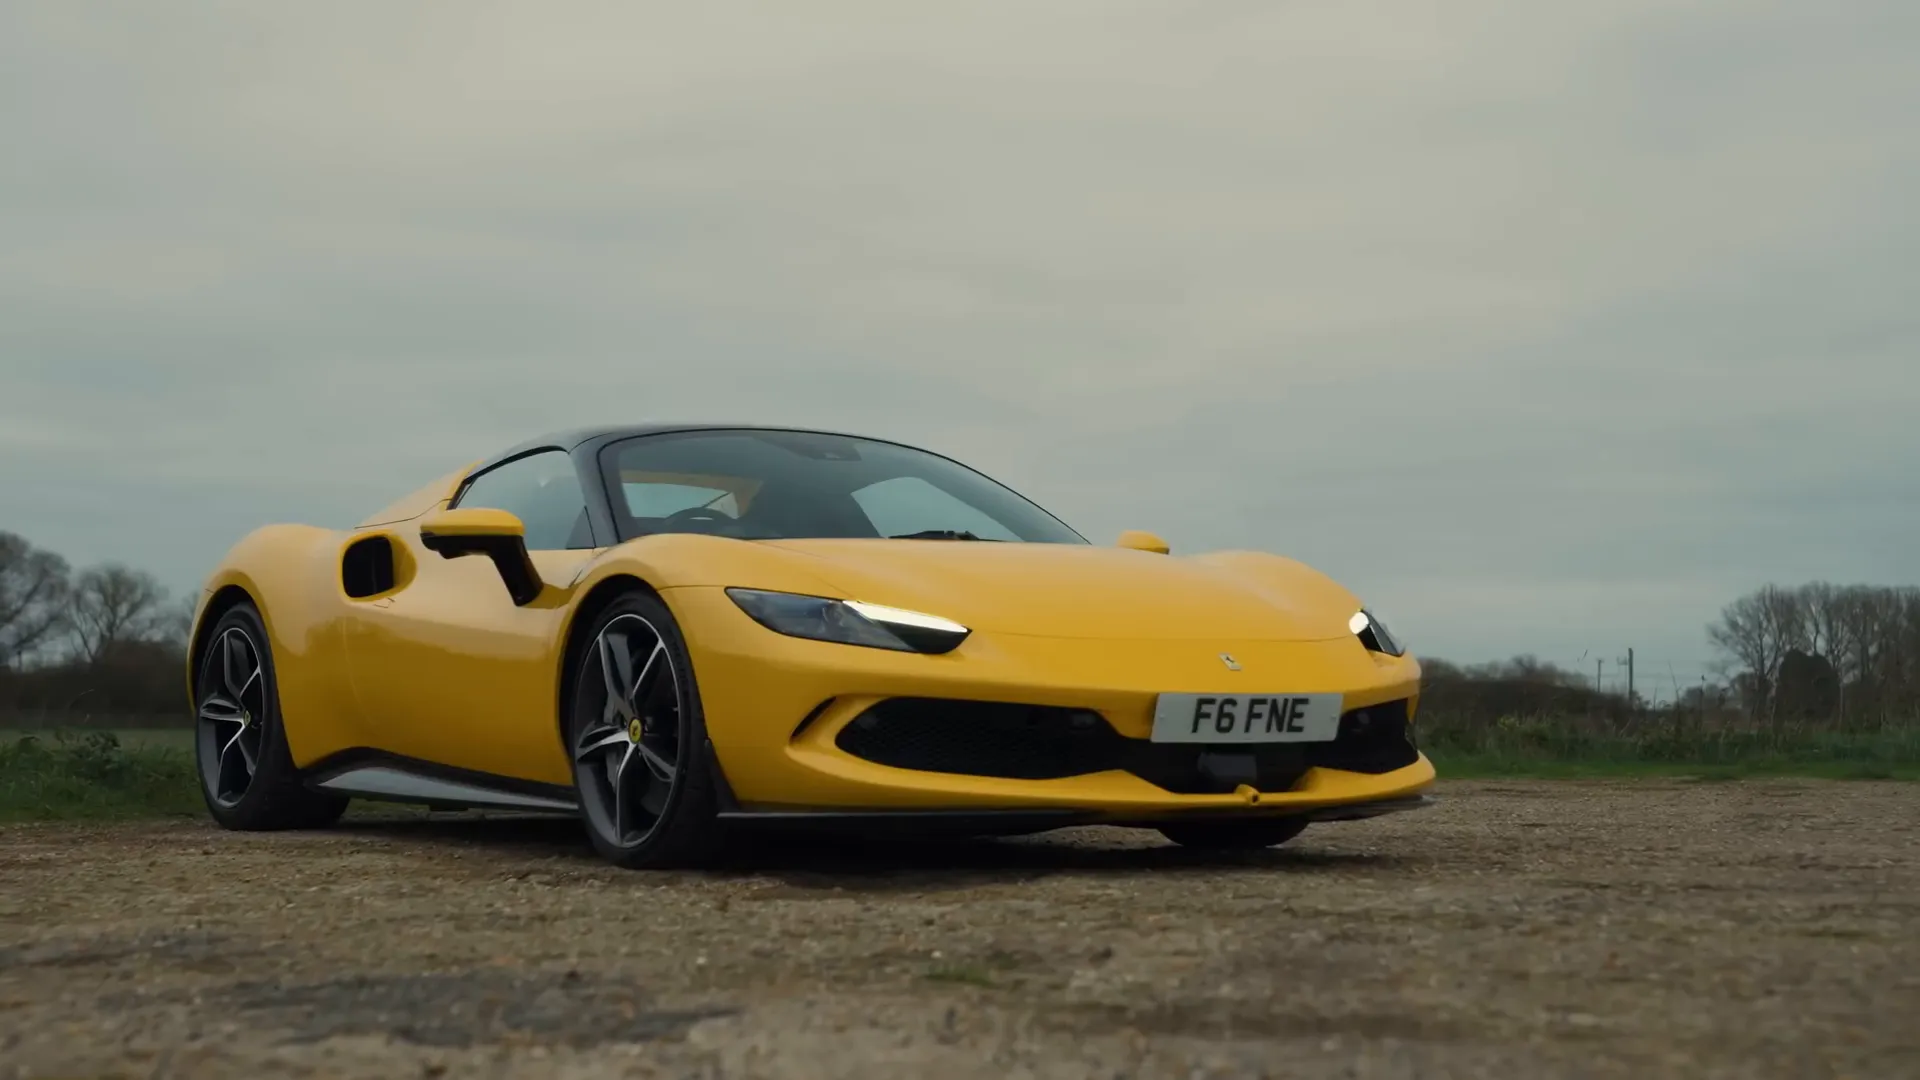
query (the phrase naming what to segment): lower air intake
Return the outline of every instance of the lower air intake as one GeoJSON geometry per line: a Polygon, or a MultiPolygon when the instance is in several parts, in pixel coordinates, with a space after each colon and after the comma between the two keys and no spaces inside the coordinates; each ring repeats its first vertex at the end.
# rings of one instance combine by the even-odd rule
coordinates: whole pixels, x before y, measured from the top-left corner
{"type": "Polygon", "coordinates": [[[1413,763],[1418,758],[1405,699],[1345,713],[1336,739],[1329,743],[1220,746],[1164,744],[1122,736],[1096,711],[1070,708],[930,698],[894,698],[873,705],[840,732],[835,743],[844,752],[877,764],[912,770],[1022,780],[1055,779],[1114,770],[1126,771],[1171,792],[1185,794],[1228,792],[1243,782],[1263,791],[1289,791],[1309,768],[1324,767],[1378,775],[1413,763]]]}

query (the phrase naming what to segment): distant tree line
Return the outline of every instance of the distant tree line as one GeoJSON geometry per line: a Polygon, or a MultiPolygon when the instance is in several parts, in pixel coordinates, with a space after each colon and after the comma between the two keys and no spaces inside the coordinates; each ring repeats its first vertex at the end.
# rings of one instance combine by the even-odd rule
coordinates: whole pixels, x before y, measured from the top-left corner
{"type": "Polygon", "coordinates": [[[1722,656],[1732,692],[1747,715],[1767,723],[1827,723],[1843,726],[1891,726],[1911,723],[1920,712],[1920,588],[1814,583],[1793,587],[1769,585],[1728,605],[1717,622],[1708,627],[1708,637],[1722,656]]]}
{"type": "Polygon", "coordinates": [[[1490,722],[1501,718],[1576,717],[1600,720],[1616,725],[1626,722],[1633,710],[1624,694],[1603,692],[1595,686],[1592,676],[1566,669],[1529,654],[1506,660],[1467,666],[1436,658],[1422,657],[1423,681],[1420,708],[1422,715],[1457,723],[1490,722]]]}
{"type": "Polygon", "coordinates": [[[111,563],[74,570],[62,556],[36,547],[15,533],[0,531],[0,727],[11,721],[78,722],[88,715],[185,715],[184,656],[191,615],[191,598],[176,598],[147,572],[111,563]]]}
{"type": "Polygon", "coordinates": [[[1920,726],[1920,588],[1812,583],[1794,587],[1766,586],[1727,605],[1706,631],[1721,679],[1694,687],[1678,687],[1663,705],[1652,707],[1642,695],[1601,689],[1591,673],[1567,669],[1531,656],[1471,666],[1424,659],[1423,711],[1436,718],[1471,725],[1511,718],[1571,717],[1619,730],[1660,723],[1746,729],[1865,730],[1920,726]]]}
{"type": "MultiPolygon", "coordinates": [[[[1568,718],[1613,729],[1664,722],[1729,727],[1872,728],[1920,724],[1920,589],[1814,583],[1794,587],[1766,586],[1727,605],[1706,633],[1719,658],[1720,681],[1675,690],[1663,705],[1596,686],[1591,675],[1528,656],[1474,666],[1424,657],[1423,714],[1444,722],[1482,725],[1508,718],[1568,718]]],[[[185,716],[184,658],[193,598],[175,598],[146,572],[111,563],[75,571],[62,557],[0,530],[0,727],[23,717],[61,724],[94,717],[185,716]]]]}

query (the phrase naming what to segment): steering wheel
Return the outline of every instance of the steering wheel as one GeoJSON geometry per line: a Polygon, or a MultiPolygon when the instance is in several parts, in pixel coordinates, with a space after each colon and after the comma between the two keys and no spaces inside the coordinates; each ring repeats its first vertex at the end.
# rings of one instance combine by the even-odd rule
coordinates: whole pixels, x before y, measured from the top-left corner
{"type": "Polygon", "coordinates": [[[675,511],[664,519],[664,524],[669,525],[696,522],[734,523],[735,519],[724,512],[704,506],[696,506],[675,511]]]}

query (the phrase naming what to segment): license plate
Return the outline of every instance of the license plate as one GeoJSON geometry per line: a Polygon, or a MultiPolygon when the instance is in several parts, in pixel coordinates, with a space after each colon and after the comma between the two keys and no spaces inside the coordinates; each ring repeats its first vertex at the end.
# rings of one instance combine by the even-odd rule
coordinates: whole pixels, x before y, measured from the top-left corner
{"type": "Polygon", "coordinates": [[[1337,737],[1344,696],[1334,693],[1279,695],[1219,694],[1161,694],[1157,700],[1151,739],[1157,743],[1230,743],[1234,744],[1330,742],[1337,737]]]}

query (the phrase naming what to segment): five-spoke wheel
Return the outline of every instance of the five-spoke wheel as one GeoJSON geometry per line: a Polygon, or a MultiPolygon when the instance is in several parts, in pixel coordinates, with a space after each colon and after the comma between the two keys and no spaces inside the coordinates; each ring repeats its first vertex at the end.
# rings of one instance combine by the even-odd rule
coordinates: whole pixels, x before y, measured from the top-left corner
{"type": "Polygon", "coordinates": [[[257,771],[261,757],[266,689],[258,646],[240,626],[229,626],[209,646],[198,711],[198,757],[207,794],[222,807],[233,807],[244,797],[257,771]]]}
{"type": "Polygon", "coordinates": [[[657,598],[637,592],[619,598],[601,613],[577,653],[568,736],[581,811],[596,847],[615,862],[629,866],[656,866],[710,854],[718,840],[709,782],[699,752],[705,737],[689,656],[670,613],[657,598]]]}
{"type": "Polygon", "coordinates": [[[576,739],[575,754],[586,811],[607,837],[623,848],[643,841],[662,816],[678,769],[680,699],[678,682],[668,648],[658,629],[638,614],[622,613],[605,624],[596,635],[588,666],[597,669],[602,693],[599,720],[576,739]]]}
{"type": "Polygon", "coordinates": [[[308,790],[291,759],[281,721],[270,639],[261,618],[251,603],[242,602],[227,609],[206,633],[194,682],[196,713],[196,754],[203,795],[214,819],[227,828],[249,830],[319,827],[338,819],[349,801],[345,797],[308,790]]]}

